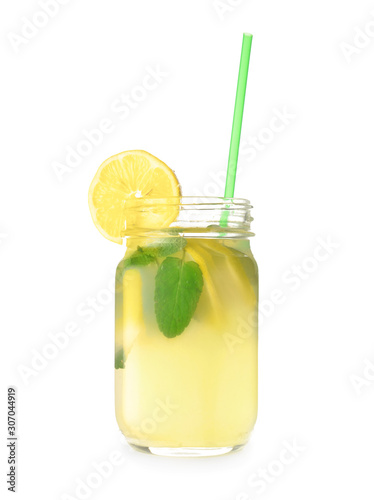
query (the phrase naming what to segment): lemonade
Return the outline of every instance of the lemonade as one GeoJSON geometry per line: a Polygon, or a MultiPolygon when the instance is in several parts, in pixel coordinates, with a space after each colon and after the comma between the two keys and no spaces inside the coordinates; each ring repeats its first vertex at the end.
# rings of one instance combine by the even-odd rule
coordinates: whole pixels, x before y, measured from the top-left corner
{"type": "Polygon", "coordinates": [[[120,429],[132,446],[139,450],[161,455],[180,456],[206,456],[223,454],[240,448],[245,444],[255,424],[257,413],[257,359],[258,271],[250,247],[251,206],[247,200],[209,197],[197,199],[182,196],[176,175],[162,162],[145,151],[128,151],[110,158],[103,163],[92,182],[89,192],[89,205],[94,223],[105,237],[117,243],[125,242],[125,251],[116,271],[115,395],[117,421],[120,429]]]}
{"type": "Polygon", "coordinates": [[[157,448],[184,449],[205,449],[236,448],[244,444],[255,423],[257,410],[257,267],[250,250],[248,240],[211,238],[208,230],[203,238],[187,238],[184,248],[171,256],[190,262],[197,262],[202,270],[204,283],[197,306],[188,326],[177,336],[168,339],[159,329],[154,306],[155,286],[157,273],[166,257],[146,265],[133,265],[123,270],[123,262],[131,258],[131,249],[120,264],[117,271],[116,333],[116,415],[119,426],[131,444],[157,453],[157,448]]]}

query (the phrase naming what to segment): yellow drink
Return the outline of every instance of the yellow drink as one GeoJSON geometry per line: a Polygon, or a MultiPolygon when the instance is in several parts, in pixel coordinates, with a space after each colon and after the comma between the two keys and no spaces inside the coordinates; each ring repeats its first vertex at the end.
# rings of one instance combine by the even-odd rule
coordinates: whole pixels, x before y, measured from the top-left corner
{"type": "MultiPolygon", "coordinates": [[[[131,445],[141,450],[172,455],[174,450],[183,455],[200,455],[219,454],[236,449],[245,444],[257,419],[257,311],[258,279],[257,268],[247,238],[210,237],[208,228],[202,237],[185,237],[183,248],[177,248],[174,254],[158,257],[148,263],[131,259],[137,247],[148,248],[154,238],[132,241],[117,271],[116,316],[116,417],[121,430],[131,445]],[[189,323],[182,333],[170,338],[160,332],[159,319],[155,312],[155,304],[157,275],[165,259],[172,258],[184,263],[195,262],[201,271],[203,283],[201,294],[189,323]]],[[[187,281],[182,285],[188,287],[191,283],[187,281]]]]}

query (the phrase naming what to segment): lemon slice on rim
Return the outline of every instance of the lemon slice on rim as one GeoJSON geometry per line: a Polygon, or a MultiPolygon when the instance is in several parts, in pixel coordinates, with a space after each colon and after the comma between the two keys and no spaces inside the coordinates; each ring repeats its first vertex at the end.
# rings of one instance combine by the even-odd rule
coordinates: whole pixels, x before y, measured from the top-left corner
{"type": "Polygon", "coordinates": [[[107,159],[99,168],[89,188],[89,206],[92,218],[96,227],[108,239],[121,245],[123,234],[126,229],[138,227],[154,229],[168,227],[177,217],[179,210],[175,199],[155,206],[150,204],[136,210],[137,200],[154,198],[161,199],[172,197],[179,197],[181,193],[179,183],[174,173],[165,163],[147,152],[139,150],[133,150],[120,153],[107,159]]]}

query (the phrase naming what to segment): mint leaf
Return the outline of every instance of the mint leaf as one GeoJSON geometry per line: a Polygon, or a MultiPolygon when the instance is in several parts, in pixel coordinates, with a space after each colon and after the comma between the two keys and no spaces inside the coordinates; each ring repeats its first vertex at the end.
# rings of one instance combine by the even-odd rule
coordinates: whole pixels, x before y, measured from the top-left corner
{"type": "Polygon", "coordinates": [[[136,251],[127,259],[121,261],[117,269],[117,276],[116,278],[117,282],[122,283],[123,275],[126,269],[132,266],[145,266],[151,263],[156,262],[158,257],[162,258],[171,255],[180,251],[186,246],[187,240],[181,237],[171,237],[169,238],[165,238],[145,247],[138,246],[136,251]]]}
{"type": "Polygon", "coordinates": [[[175,337],[181,334],[190,322],[195,311],[203,288],[203,276],[198,264],[192,261],[186,262],[179,258],[173,257],[167,257],[162,263],[156,275],[155,282],[155,312],[158,325],[160,330],[166,337],[171,338],[175,337]]]}
{"type": "Polygon", "coordinates": [[[144,266],[156,261],[156,256],[154,252],[147,247],[143,248],[138,246],[137,250],[127,259],[124,262],[125,267],[134,266],[144,266]]]}
{"type": "Polygon", "coordinates": [[[123,348],[120,348],[115,354],[115,369],[123,369],[125,366],[125,356],[123,348]]]}
{"type": "Polygon", "coordinates": [[[165,257],[171,255],[180,251],[186,246],[187,242],[186,238],[178,237],[171,237],[169,238],[165,238],[159,241],[152,244],[148,247],[146,247],[146,250],[151,251],[155,251],[158,257],[165,257]]]}
{"type": "Polygon", "coordinates": [[[143,248],[138,246],[137,250],[128,258],[120,262],[117,268],[116,279],[117,282],[122,283],[123,275],[126,269],[132,266],[145,266],[151,263],[156,261],[156,256],[154,250],[148,251],[148,247],[143,248]]]}

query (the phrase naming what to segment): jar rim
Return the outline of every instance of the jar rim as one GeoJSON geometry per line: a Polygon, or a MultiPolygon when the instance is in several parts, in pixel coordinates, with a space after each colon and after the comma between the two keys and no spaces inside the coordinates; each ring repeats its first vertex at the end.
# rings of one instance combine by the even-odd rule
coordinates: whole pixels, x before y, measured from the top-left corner
{"type": "Polygon", "coordinates": [[[124,207],[127,222],[123,231],[123,237],[135,235],[154,235],[160,232],[173,234],[177,232],[200,238],[202,233],[210,234],[213,238],[224,234],[228,237],[241,237],[254,236],[250,231],[250,224],[253,219],[250,213],[252,206],[249,200],[241,198],[231,198],[204,196],[173,196],[175,197],[155,198],[149,197],[126,200],[124,207]],[[151,219],[152,224],[148,223],[151,219]]]}

